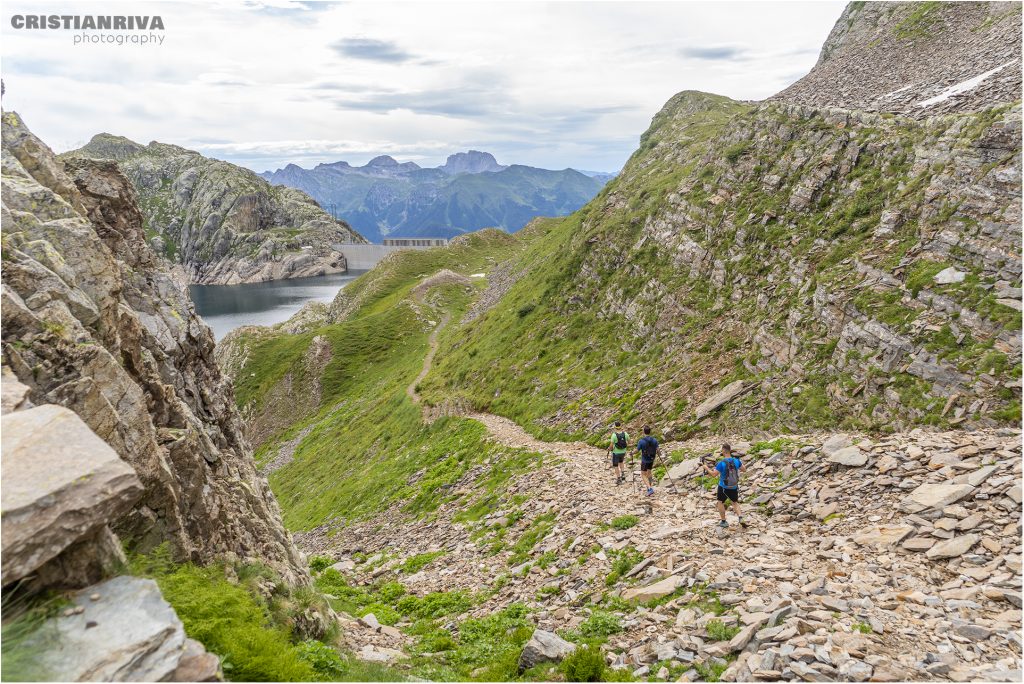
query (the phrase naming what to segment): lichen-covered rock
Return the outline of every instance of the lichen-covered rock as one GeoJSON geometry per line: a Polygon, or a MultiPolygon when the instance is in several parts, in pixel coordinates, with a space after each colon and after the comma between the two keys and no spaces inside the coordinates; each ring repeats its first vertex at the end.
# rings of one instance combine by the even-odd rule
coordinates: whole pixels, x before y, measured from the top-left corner
{"type": "Polygon", "coordinates": [[[192,283],[227,284],[262,281],[345,272],[345,256],[335,245],[366,240],[344,223],[335,219],[301,191],[281,186],[274,186],[251,171],[220,160],[211,159],[181,147],[153,142],[145,146],[121,137],[100,133],[82,148],[64,156],[68,159],[112,159],[129,179],[137,192],[147,237],[171,261],[182,265],[192,283]]]}
{"type": "Polygon", "coordinates": [[[3,264],[1,294],[3,363],[29,390],[26,397],[32,404],[59,404],[73,411],[137,473],[145,489],[140,502],[113,527],[130,546],[146,550],[168,540],[179,558],[203,562],[229,551],[266,561],[292,583],[309,579],[281,523],[278,506],[265,481],[255,470],[229,386],[215,364],[213,335],[195,313],[185,285],[148,247],[134,191],[114,162],[78,158],[61,161],[27,129],[15,113],[3,113],[3,264]]]}

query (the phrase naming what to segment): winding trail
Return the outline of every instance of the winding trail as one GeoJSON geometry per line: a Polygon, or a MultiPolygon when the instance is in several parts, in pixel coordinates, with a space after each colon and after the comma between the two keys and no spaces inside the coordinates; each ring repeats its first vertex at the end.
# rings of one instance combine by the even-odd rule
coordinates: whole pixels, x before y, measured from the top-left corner
{"type": "MultiPolygon", "coordinates": [[[[478,421],[486,428],[491,439],[509,448],[524,448],[534,452],[557,456],[565,459],[569,469],[574,471],[575,482],[580,482],[579,476],[607,496],[607,483],[605,477],[595,477],[595,472],[603,473],[609,461],[606,452],[583,442],[550,442],[539,440],[514,421],[498,415],[479,412],[459,412],[460,416],[478,421]]],[[[424,404],[417,388],[431,371],[433,361],[439,348],[439,335],[452,319],[451,312],[446,312],[431,332],[428,339],[428,349],[419,373],[406,389],[406,393],[413,403],[421,406],[424,422],[432,422],[437,416],[437,412],[424,404]]],[[[626,463],[633,469],[632,478],[639,483],[640,477],[637,468],[637,459],[632,459],[626,463]]],[[[631,486],[625,487],[617,486],[613,491],[621,494],[631,492],[639,493],[639,488],[631,486]]],[[[662,444],[661,452],[666,455],[679,445],[673,442],[662,444]]],[[[423,304],[423,292],[414,295],[417,302],[423,304]]],[[[627,501],[614,496],[617,505],[626,505],[627,501]]]]}
{"type": "MultiPolygon", "coordinates": [[[[439,346],[439,335],[443,328],[451,321],[451,312],[446,312],[429,336],[428,341],[429,347],[421,371],[406,389],[406,393],[415,404],[421,404],[421,397],[416,388],[429,373],[432,367],[432,363],[439,346]]],[[[424,409],[425,416],[426,418],[426,409],[424,409]]]]}

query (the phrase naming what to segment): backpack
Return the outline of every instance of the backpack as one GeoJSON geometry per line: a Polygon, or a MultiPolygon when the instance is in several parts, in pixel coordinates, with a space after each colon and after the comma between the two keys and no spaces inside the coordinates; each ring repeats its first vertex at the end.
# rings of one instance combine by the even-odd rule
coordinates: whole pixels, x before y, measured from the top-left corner
{"type": "Polygon", "coordinates": [[[730,489],[734,489],[738,487],[739,476],[738,469],[736,465],[735,459],[731,457],[725,461],[724,488],[730,489]]]}
{"type": "Polygon", "coordinates": [[[645,437],[641,442],[640,448],[643,459],[654,459],[656,455],[657,443],[652,437],[645,437]]]}
{"type": "Polygon", "coordinates": [[[626,449],[627,445],[626,432],[615,433],[615,439],[616,437],[615,446],[618,449],[626,449]]]}

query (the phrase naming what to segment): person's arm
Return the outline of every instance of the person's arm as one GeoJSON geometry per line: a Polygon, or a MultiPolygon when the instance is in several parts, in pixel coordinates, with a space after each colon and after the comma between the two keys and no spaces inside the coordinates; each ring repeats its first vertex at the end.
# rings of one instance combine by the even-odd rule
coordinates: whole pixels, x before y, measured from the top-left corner
{"type": "Polygon", "coordinates": [[[709,466],[708,463],[702,460],[701,463],[708,475],[715,475],[717,471],[709,466]]]}

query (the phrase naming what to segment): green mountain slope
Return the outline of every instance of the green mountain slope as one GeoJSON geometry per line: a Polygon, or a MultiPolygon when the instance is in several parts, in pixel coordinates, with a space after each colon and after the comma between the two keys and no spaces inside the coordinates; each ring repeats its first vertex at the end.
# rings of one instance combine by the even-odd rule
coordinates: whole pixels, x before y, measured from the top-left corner
{"type": "Polygon", "coordinates": [[[551,225],[513,269],[523,275],[492,311],[467,326],[462,343],[441,358],[424,391],[435,402],[451,397],[559,433],[582,434],[618,415],[652,421],[678,432],[748,426],[799,429],[838,426],[885,430],[917,425],[1014,423],[1019,416],[1020,284],[1019,229],[1019,107],[1005,106],[979,114],[918,123],[886,116],[775,105],[750,108],[695,93],[682,93],[667,105],[618,179],[576,216],[551,225]],[[715,414],[698,405],[731,384],[742,394],[715,414]]]}
{"type": "Polygon", "coordinates": [[[485,236],[456,247],[396,256],[341,293],[326,327],[295,337],[269,332],[235,336],[224,355],[236,358],[239,399],[261,436],[265,455],[300,434],[294,462],[270,476],[291,524],[304,527],[372,511],[360,501],[413,492],[374,473],[399,467],[406,476],[434,466],[437,455],[419,460],[415,454],[452,428],[424,427],[402,388],[415,377],[440,310],[423,311],[409,295],[416,283],[443,268],[488,275],[488,289],[453,292],[435,303],[454,315],[441,334],[434,366],[419,387],[426,402],[449,414],[481,409],[512,418],[540,435],[590,436],[615,417],[654,423],[671,437],[706,432],[848,428],[884,431],[921,425],[1015,425],[1020,415],[1019,209],[1019,107],[1010,106],[923,122],[840,110],[822,111],[784,104],[748,105],[701,93],[683,92],[658,114],[623,173],[582,210],[565,219],[541,220],[500,246],[481,244],[485,236]],[[305,392],[277,394],[311,373],[329,386],[315,405],[296,408],[305,392]],[[348,464],[349,444],[372,468],[321,461],[323,453],[348,464]],[[325,366],[312,364],[311,341],[319,334],[325,366]],[[372,345],[373,353],[351,350],[358,339],[372,345]],[[319,491],[316,505],[304,496],[313,482],[319,491]]]}
{"type": "Polygon", "coordinates": [[[65,156],[115,160],[134,186],[144,218],[147,240],[157,253],[182,266],[193,284],[230,284],[345,272],[345,256],[334,247],[338,243],[366,241],[346,224],[331,217],[306,194],[290,188],[273,186],[249,170],[173,145],[154,142],[144,146],[122,137],[99,133],[85,146],[65,156]]]}

